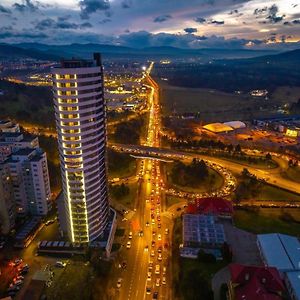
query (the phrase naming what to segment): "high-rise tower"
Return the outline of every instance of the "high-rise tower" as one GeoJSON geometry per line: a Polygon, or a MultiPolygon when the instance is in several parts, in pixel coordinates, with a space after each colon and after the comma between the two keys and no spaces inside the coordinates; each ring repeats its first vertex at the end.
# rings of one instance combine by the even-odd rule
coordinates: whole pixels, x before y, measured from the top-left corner
{"type": "Polygon", "coordinates": [[[61,230],[67,233],[71,241],[84,243],[95,240],[103,231],[107,224],[109,210],[106,163],[106,114],[103,89],[103,72],[100,54],[96,53],[92,60],[73,59],[69,60],[62,60],[60,66],[52,69],[55,114],[62,176],[63,198],[58,204],[61,230]]]}

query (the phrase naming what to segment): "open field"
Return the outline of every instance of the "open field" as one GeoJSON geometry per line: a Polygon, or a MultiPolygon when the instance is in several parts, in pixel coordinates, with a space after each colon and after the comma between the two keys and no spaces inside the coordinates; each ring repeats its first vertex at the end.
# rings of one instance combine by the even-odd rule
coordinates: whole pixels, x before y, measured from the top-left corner
{"type": "Polygon", "coordinates": [[[176,184],[172,181],[172,176],[170,176],[173,164],[168,164],[167,167],[167,180],[169,188],[172,188],[186,192],[194,193],[207,192],[220,189],[223,185],[223,181],[224,182],[222,177],[219,173],[214,170],[209,168],[208,170],[209,174],[205,179],[201,181],[197,187],[194,187],[186,185],[184,186],[176,184]],[[212,180],[210,179],[215,178],[212,180]]]}
{"type": "Polygon", "coordinates": [[[300,201],[300,195],[294,194],[289,192],[275,187],[267,184],[265,184],[264,186],[263,184],[261,191],[256,199],[257,200],[261,200],[278,201],[282,201],[293,202],[300,201]]]}
{"type": "Polygon", "coordinates": [[[298,166],[296,167],[289,167],[282,175],[288,179],[295,182],[300,183],[300,167],[298,166]]]}
{"type": "Polygon", "coordinates": [[[278,90],[275,94],[271,101],[252,97],[247,94],[241,94],[227,93],[211,89],[197,88],[189,88],[170,86],[160,82],[161,86],[161,96],[163,108],[163,114],[167,116],[175,112],[180,114],[183,113],[198,113],[201,120],[205,122],[218,122],[234,120],[246,120],[261,117],[271,116],[277,112],[277,106],[289,102],[295,102],[295,95],[297,88],[287,91],[286,89],[278,90]],[[290,93],[294,95],[289,97],[283,96],[287,93],[290,93]]]}
{"type": "Polygon", "coordinates": [[[110,192],[110,196],[112,200],[121,204],[130,209],[133,209],[136,197],[138,186],[136,183],[130,183],[132,184],[127,184],[127,185],[129,189],[129,194],[123,197],[117,198],[115,198],[110,192]]]}
{"type": "Polygon", "coordinates": [[[90,266],[86,266],[81,262],[75,262],[62,269],[57,268],[54,270],[55,274],[53,283],[46,291],[47,299],[52,300],[66,300],[68,299],[77,300],[91,299],[92,293],[92,271],[90,266]],[[76,273],[76,276],[73,275],[76,273]]]}
{"type": "Polygon", "coordinates": [[[300,87],[295,87],[283,86],[275,89],[270,98],[275,101],[285,101],[288,103],[297,102],[299,98],[300,91],[300,87]]]}
{"type": "Polygon", "coordinates": [[[300,209],[264,209],[260,208],[257,212],[248,211],[244,210],[236,210],[234,214],[234,222],[236,227],[255,233],[261,233],[259,234],[277,232],[285,234],[296,235],[300,235],[300,209]],[[289,218],[289,214],[294,220],[294,221],[289,218]]]}

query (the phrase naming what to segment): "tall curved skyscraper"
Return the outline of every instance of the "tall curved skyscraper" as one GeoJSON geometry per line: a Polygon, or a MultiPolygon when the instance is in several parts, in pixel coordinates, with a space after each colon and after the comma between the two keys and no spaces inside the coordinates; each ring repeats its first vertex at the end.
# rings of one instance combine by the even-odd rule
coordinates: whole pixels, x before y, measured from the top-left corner
{"type": "Polygon", "coordinates": [[[109,207],[106,162],[106,114],[103,87],[103,72],[100,54],[95,53],[93,60],[82,60],[74,59],[61,61],[60,66],[52,68],[54,103],[62,177],[63,197],[58,200],[59,219],[61,230],[68,235],[71,241],[83,243],[93,241],[102,233],[108,222],[109,207]]]}

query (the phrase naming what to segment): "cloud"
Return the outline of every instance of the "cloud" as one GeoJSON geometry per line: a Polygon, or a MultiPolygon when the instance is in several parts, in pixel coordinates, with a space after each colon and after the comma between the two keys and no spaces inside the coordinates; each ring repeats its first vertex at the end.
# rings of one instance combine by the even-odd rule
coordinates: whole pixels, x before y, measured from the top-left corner
{"type": "Polygon", "coordinates": [[[58,18],[58,20],[56,22],[55,20],[50,18],[46,18],[46,19],[41,20],[36,23],[35,26],[36,29],[42,31],[53,29],[69,30],[70,29],[76,30],[77,29],[84,29],[91,28],[93,27],[91,23],[87,22],[81,23],[83,24],[79,24],[72,22],[66,21],[66,18],[58,18]]]}
{"type": "Polygon", "coordinates": [[[0,5],[0,13],[9,14],[11,14],[11,10],[8,10],[10,9],[3,7],[5,6],[0,5]]]}
{"type": "Polygon", "coordinates": [[[80,29],[86,29],[91,28],[94,26],[92,24],[88,22],[85,22],[79,25],[80,29]]]}
{"type": "MultiPolygon", "coordinates": [[[[262,24],[273,23],[273,24],[281,22],[285,17],[285,15],[278,15],[279,9],[277,5],[275,4],[271,5],[273,6],[268,7],[266,6],[262,8],[258,8],[254,10],[254,15],[258,16],[256,17],[264,16],[267,21],[261,21],[260,23],[262,24]]],[[[286,23],[285,25],[287,25],[286,23]]]]}
{"type": "Polygon", "coordinates": [[[63,15],[65,16],[60,16],[57,18],[59,22],[60,20],[61,22],[69,20],[71,17],[71,15],[63,15]]]}
{"type": "Polygon", "coordinates": [[[109,0],[83,0],[79,1],[79,6],[81,10],[81,14],[80,15],[82,19],[88,19],[90,15],[90,14],[94,13],[98,11],[108,11],[110,8],[110,4],[109,0]]]}
{"type": "Polygon", "coordinates": [[[268,9],[268,7],[265,7],[261,8],[256,8],[253,13],[255,15],[261,15],[266,13],[268,9]]]}
{"type": "Polygon", "coordinates": [[[193,20],[196,20],[194,21],[201,24],[206,23],[206,19],[201,17],[197,17],[193,20]]]}
{"type": "Polygon", "coordinates": [[[295,25],[299,25],[300,23],[300,19],[295,19],[297,20],[293,20],[291,23],[295,25]]]}
{"type": "Polygon", "coordinates": [[[123,0],[121,3],[121,7],[125,9],[130,8],[132,5],[132,1],[130,0],[123,0]]]}
{"type": "Polygon", "coordinates": [[[273,4],[268,10],[268,15],[266,19],[267,19],[272,23],[276,23],[280,22],[284,19],[285,15],[278,16],[278,14],[277,16],[279,10],[277,5],[273,4]]]}
{"type": "Polygon", "coordinates": [[[8,27],[4,27],[0,28],[0,38],[3,39],[7,39],[16,38],[19,40],[28,40],[26,39],[35,40],[39,40],[44,39],[48,37],[46,34],[42,33],[38,33],[31,30],[20,30],[22,31],[15,30],[10,26],[8,27]]]}
{"type": "Polygon", "coordinates": [[[198,17],[193,20],[196,22],[202,24],[206,24],[221,25],[225,24],[225,21],[221,20],[206,19],[201,17],[198,17]]]}
{"type": "Polygon", "coordinates": [[[26,12],[24,11],[34,12],[38,10],[39,8],[38,9],[39,2],[35,2],[37,3],[35,4],[30,0],[23,0],[22,4],[18,3],[14,3],[13,5],[14,9],[22,13],[26,12]]]}
{"type": "Polygon", "coordinates": [[[210,21],[209,25],[210,24],[221,25],[224,25],[225,22],[222,20],[223,21],[214,20],[210,21]]]}
{"type": "Polygon", "coordinates": [[[112,20],[108,18],[106,18],[98,22],[100,24],[105,24],[111,22],[112,20]]]}
{"type": "Polygon", "coordinates": [[[170,15],[160,15],[162,16],[158,16],[153,19],[153,22],[157,23],[161,23],[166,21],[172,18],[172,16],[170,15]]]}
{"type": "Polygon", "coordinates": [[[196,33],[198,31],[197,28],[193,28],[189,27],[190,28],[186,28],[183,30],[187,33],[196,33]]]}

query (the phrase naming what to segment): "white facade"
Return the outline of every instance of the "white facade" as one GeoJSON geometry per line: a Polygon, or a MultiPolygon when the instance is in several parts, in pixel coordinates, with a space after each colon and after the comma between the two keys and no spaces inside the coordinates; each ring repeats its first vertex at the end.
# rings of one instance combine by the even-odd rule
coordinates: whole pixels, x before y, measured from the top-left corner
{"type": "Polygon", "coordinates": [[[71,241],[84,243],[92,241],[101,235],[108,222],[109,205],[108,200],[106,161],[106,113],[103,92],[103,73],[99,54],[94,54],[94,60],[66,60],[61,62],[61,66],[52,69],[53,81],[54,103],[60,156],[63,188],[63,203],[58,203],[61,230],[67,233],[71,241]]]}
{"type": "Polygon", "coordinates": [[[3,164],[8,166],[10,175],[13,185],[14,200],[16,205],[17,213],[29,213],[33,215],[46,215],[51,208],[51,196],[49,176],[47,162],[46,153],[40,149],[36,149],[24,148],[26,149],[21,149],[13,153],[3,164]]]}
{"type": "Polygon", "coordinates": [[[14,228],[15,224],[15,212],[16,214],[15,204],[13,196],[13,192],[12,188],[11,179],[9,175],[9,170],[8,166],[2,165],[0,165],[0,234],[7,234],[14,228]]]}
{"type": "Polygon", "coordinates": [[[20,149],[25,148],[38,148],[39,144],[38,137],[30,135],[24,135],[23,133],[17,132],[3,132],[5,133],[0,133],[0,162],[2,162],[12,153],[20,149]]]}

